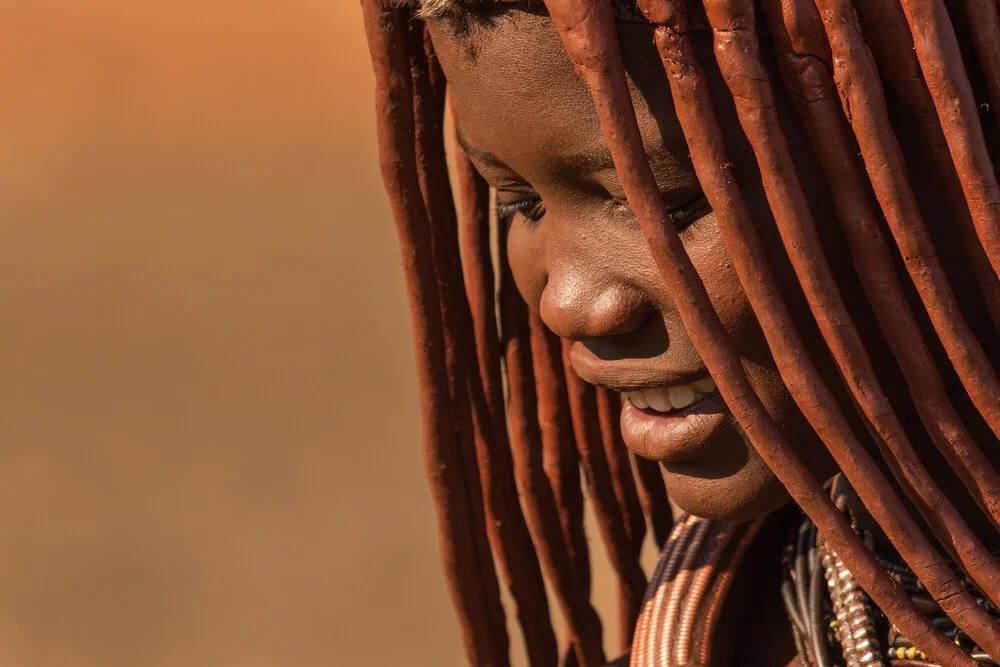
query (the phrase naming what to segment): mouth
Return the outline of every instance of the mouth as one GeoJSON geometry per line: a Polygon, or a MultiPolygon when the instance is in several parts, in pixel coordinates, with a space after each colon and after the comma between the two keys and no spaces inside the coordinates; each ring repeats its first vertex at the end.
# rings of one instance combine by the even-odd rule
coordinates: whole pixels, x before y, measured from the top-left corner
{"type": "Polygon", "coordinates": [[[621,425],[623,437],[628,447],[640,456],[664,462],[676,462],[694,459],[706,451],[706,444],[713,432],[721,426],[728,410],[712,379],[706,377],[687,384],[639,388],[622,391],[623,403],[621,425]]]}
{"type": "Polygon", "coordinates": [[[654,412],[666,414],[683,411],[706,397],[717,392],[716,384],[710,376],[689,384],[665,387],[655,387],[625,392],[621,396],[635,407],[641,410],[650,410],[654,412]]]}

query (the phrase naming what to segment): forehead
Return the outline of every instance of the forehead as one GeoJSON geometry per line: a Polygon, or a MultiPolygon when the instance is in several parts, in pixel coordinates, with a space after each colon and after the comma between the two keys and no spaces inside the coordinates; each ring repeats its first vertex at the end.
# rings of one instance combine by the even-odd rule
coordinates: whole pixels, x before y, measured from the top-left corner
{"type": "MultiPolygon", "coordinates": [[[[576,73],[549,16],[523,10],[509,10],[459,29],[443,19],[429,22],[434,45],[449,82],[463,139],[471,146],[486,149],[509,164],[517,161],[527,150],[552,156],[606,151],[589,91],[576,73]]],[[[665,147],[668,154],[687,152],[674,116],[669,87],[653,43],[653,28],[644,24],[619,22],[619,36],[639,125],[648,148],[665,147]]]]}
{"type": "MultiPolygon", "coordinates": [[[[432,39],[450,85],[463,137],[469,144],[497,149],[494,133],[499,128],[518,128],[525,136],[552,141],[577,126],[597,133],[599,129],[588,91],[575,73],[551,20],[546,16],[524,11],[511,10],[461,29],[444,20],[431,22],[432,39]]],[[[550,150],[557,146],[542,146],[550,150]]]]}

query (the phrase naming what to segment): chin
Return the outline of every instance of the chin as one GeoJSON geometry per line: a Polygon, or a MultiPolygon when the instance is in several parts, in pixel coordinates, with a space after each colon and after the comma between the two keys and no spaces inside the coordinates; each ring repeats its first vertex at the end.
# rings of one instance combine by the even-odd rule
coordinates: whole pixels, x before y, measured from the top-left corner
{"type": "MultiPolygon", "coordinates": [[[[709,440],[703,443],[698,455],[674,461],[661,459],[660,463],[669,497],[674,504],[687,513],[704,518],[735,522],[743,522],[762,517],[793,501],[787,490],[759,455],[730,413],[709,440]]],[[[789,443],[793,443],[803,462],[820,481],[830,479],[839,469],[821,442],[795,407],[785,391],[763,392],[767,407],[789,443]]]]}
{"type": "Polygon", "coordinates": [[[732,522],[744,522],[759,518],[792,501],[782,484],[768,471],[769,478],[749,487],[744,480],[695,478],[668,472],[664,475],[670,499],[683,511],[699,517],[732,522]]]}
{"type": "Polygon", "coordinates": [[[721,474],[711,466],[702,466],[692,463],[661,463],[665,483],[671,501],[683,511],[704,518],[734,522],[743,522],[761,517],[792,501],[785,488],[748,442],[746,444],[748,454],[740,468],[721,474]]]}

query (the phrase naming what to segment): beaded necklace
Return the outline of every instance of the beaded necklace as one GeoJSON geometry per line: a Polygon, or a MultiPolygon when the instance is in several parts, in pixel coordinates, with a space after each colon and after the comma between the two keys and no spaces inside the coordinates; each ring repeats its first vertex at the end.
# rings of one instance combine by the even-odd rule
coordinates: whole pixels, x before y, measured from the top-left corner
{"type": "MultiPolygon", "coordinates": [[[[818,537],[815,525],[806,518],[801,523],[786,548],[782,596],[790,621],[800,662],[803,667],[919,667],[935,667],[921,650],[906,638],[876,607],[826,541],[818,537]]],[[[910,596],[917,608],[934,627],[950,638],[973,658],[984,665],[999,665],[957,627],[928,593],[909,567],[904,563],[875,554],[872,535],[859,527],[847,504],[840,478],[834,480],[832,496],[838,509],[846,515],[877,561],[901,586],[910,596]]],[[[1000,612],[953,563],[953,568],[977,603],[996,619],[1000,619],[1000,612]]]]}

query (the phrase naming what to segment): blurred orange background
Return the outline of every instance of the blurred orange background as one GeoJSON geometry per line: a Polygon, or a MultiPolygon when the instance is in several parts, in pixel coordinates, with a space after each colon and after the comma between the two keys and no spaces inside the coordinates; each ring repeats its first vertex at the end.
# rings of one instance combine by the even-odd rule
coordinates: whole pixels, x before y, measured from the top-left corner
{"type": "MultiPolygon", "coordinates": [[[[439,568],[433,512],[423,478],[410,338],[395,239],[377,172],[370,72],[358,4],[339,0],[134,2],[93,1],[6,3],[2,25],[0,132],[0,313],[0,663],[22,667],[464,665],[456,625],[439,568]]],[[[599,582],[594,594],[605,607],[613,597],[610,582],[599,582]]]]}

